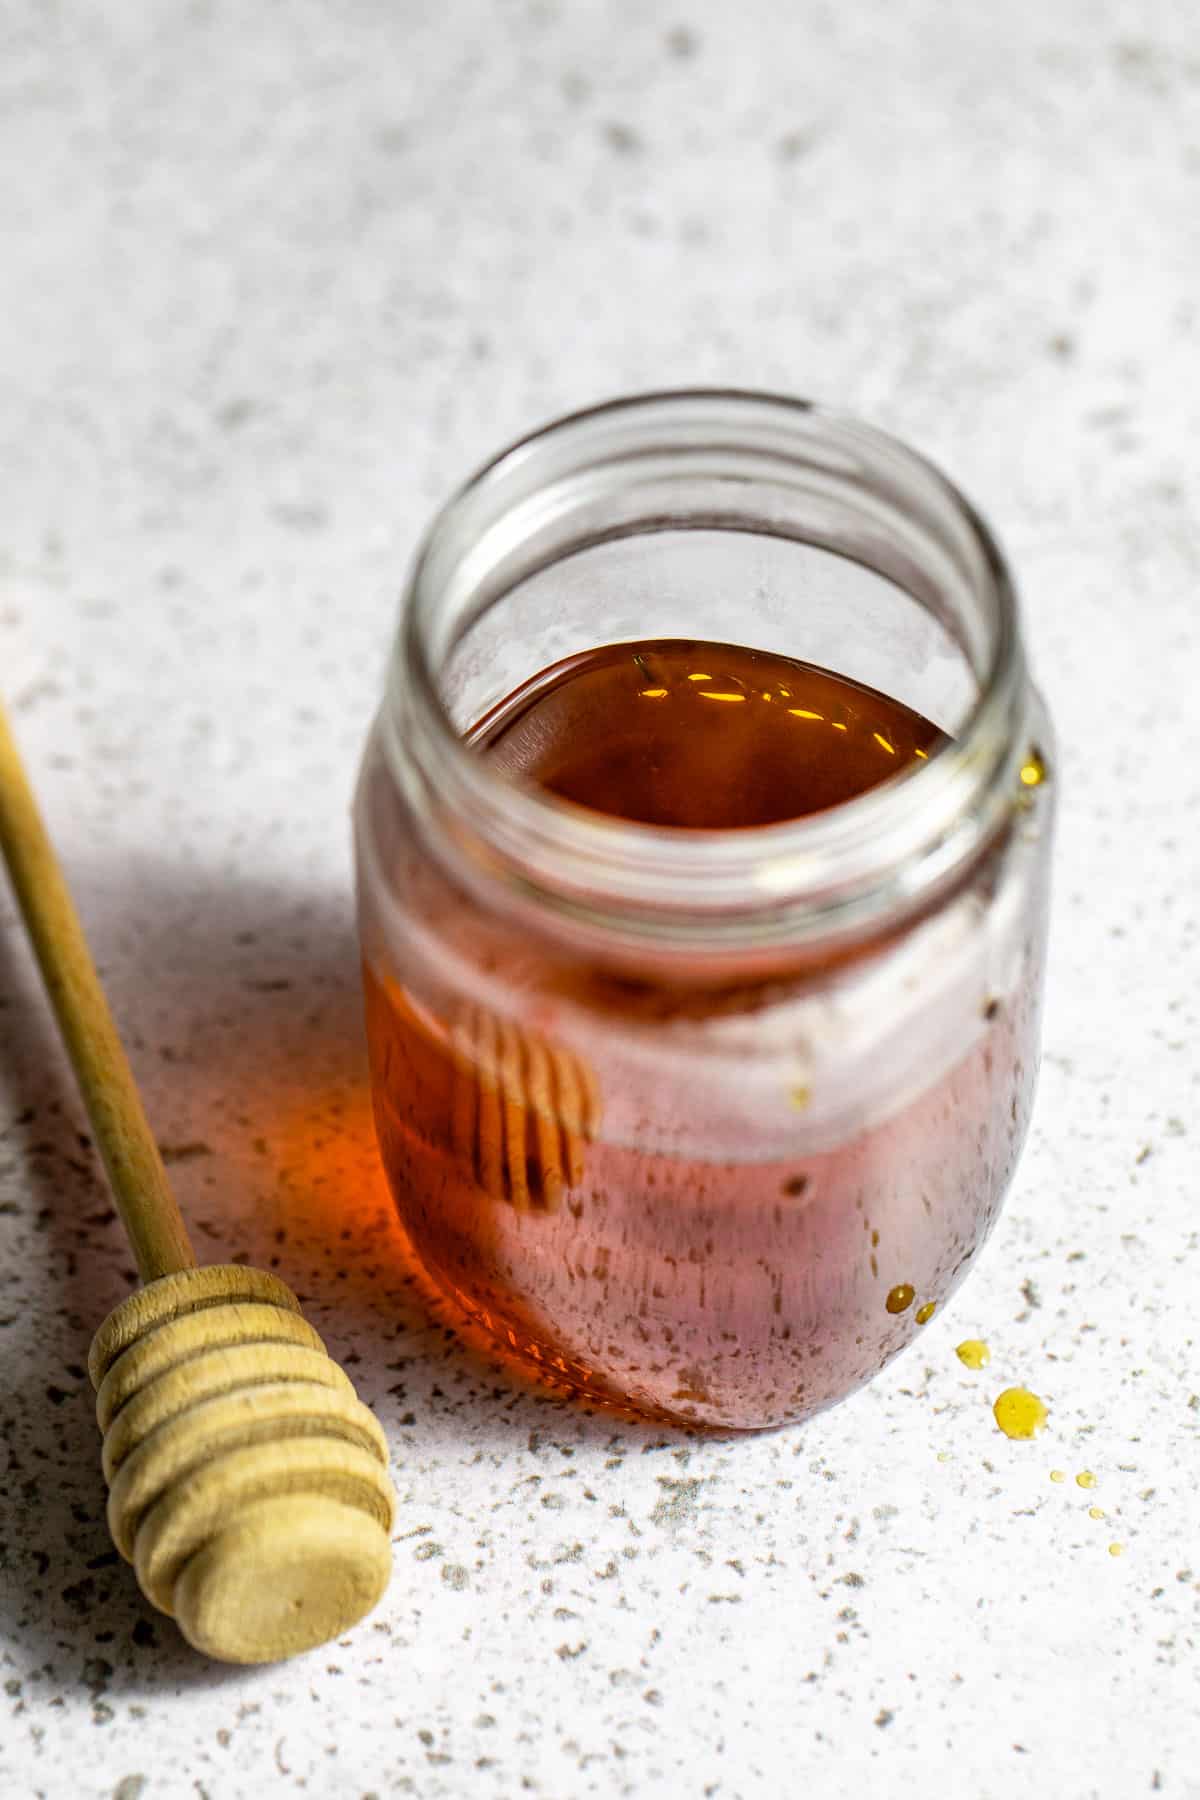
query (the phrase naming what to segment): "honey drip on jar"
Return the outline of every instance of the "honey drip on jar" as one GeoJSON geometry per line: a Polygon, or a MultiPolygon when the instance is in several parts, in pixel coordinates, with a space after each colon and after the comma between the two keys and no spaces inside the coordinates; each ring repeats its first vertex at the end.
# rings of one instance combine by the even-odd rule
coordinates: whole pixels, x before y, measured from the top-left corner
{"type": "MultiPolygon", "coordinates": [[[[657,1124],[652,1081],[631,1094],[589,1087],[586,1044],[557,1042],[552,1011],[542,1024],[498,1018],[479,994],[440,989],[418,969],[412,993],[367,962],[365,988],[379,1141],[405,1231],[420,1266],[487,1339],[493,1353],[597,1400],[689,1422],[746,1428],[809,1416],[871,1378],[957,1282],[1007,1182],[1023,1133],[1035,1018],[1030,991],[1018,990],[959,1063],[894,1112],[843,1144],[814,1152],[798,1177],[795,1158],[718,1160],[638,1147],[638,1119],[657,1124]]],[[[753,830],[826,812],[912,770],[944,741],[938,727],[899,702],[831,672],[779,655],[688,639],[610,645],[560,662],[523,684],[465,735],[497,771],[605,817],[682,831],[753,830]]],[[[562,972],[555,998],[608,1009],[606,1017],[670,1017],[680,1007],[691,1024],[744,1012],[752,1030],[757,992],[613,978],[581,957],[562,972]]],[[[781,1112],[803,1114],[813,1097],[803,1077],[779,1090],[781,1112]]]]}
{"type": "Polygon", "coordinates": [[[888,1293],[885,1300],[886,1309],[890,1314],[897,1315],[907,1310],[915,1297],[915,1290],[910,1283],[900,1283],[893,1287],[888,1293]]]}

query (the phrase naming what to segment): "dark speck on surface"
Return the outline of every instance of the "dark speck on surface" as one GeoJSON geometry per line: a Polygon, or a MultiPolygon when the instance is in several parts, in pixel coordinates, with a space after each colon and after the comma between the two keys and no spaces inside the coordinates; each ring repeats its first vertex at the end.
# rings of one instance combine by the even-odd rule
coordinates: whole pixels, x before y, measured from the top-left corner
{"type": "Polygon", "coordinates": [[[618,121],[608,121],[603,125],[602,130],[605,141],[612,150],[620,155],[630,156],[639,154],[644,148],[643,141],[638,132],[628,124],[618,121]]]}
{"type": "Polygon", "coordinates": [[[810,128],[799,127],[789,131],[780,138],[776,146],[776,153],[779,160],[785,163],[795,163],[810,154],[816,147],[819,141],[819,133],[810,128]]]}
{"type": "Polygon", "coordinates": [[[277,502],[270,507],[271,515],[280,524],[294,531],[304,533],[314,533],[324,530],[330,523],[329,509],[319,502],[297,503],[277,502]]]}
{"type": "Polygon", "coordinates": [[[83,1664],[82,1681],[92,1694],[94,1698],[98,1698],[107,1692],[115,1668],[105,1658],[90,1658],[83,1664]]]}
{"type": "Polygon", "coordinates": [[[697,55],[701,47],[701,40],[698,33],[692,28],[686,25],[679,25],[669,30],[664,41],[669,55],[679,60],[689,60],[697,55]]]}

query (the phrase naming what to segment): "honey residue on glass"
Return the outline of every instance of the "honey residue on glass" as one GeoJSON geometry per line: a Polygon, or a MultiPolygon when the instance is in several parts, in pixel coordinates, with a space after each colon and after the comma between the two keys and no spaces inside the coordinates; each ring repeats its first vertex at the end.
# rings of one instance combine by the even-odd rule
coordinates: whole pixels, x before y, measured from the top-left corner
{"type": "Polygon", "coordinates": [[[980,1371],[991,1362],[991,1349],[985,1341],[976,1339],[967,1339],[957,1345],[955,1353],[962,1364],[973,1371],[980,1371]]]}
{"type": "MultiPolygon", "coordinates": [[[[461,991],[417,1000],[366,963],[365,986],[378,1138],[405,1230],[422,1267],[494,1342],[499,1353],[602,1401],[624,1395],[639,1408],[705,1424],[803,1418],[871,1377],[895,1351],[898,1313],[909,1328],[956,1279],[979,1232],[980,1207],[998,1205],[1025,1128],[1034,1012],[1019,992],[955,1066],[886,1118],[808,1159],[798,1192],[795,1158],[717,1162],[682,1151],[647,1153],[633,1135],[581,1130],[558,1117],[563,1057],[552,1036],[497,1019],[461,991]],[[907,1277],[893,1286],[879,1265],[885,1246],[907,1277]]],[[[609,646],[567,659],[526,682],[467,733],[467,742],[501,773],[607,817],[684,831],[756,829],[810,816],[847,802],[928,759],[944,739],[938,728],[901,703],[840,676],[782,656],[713,643],[660,640],[609,646]]],[[[624,984],[581,959],[558,979],[557,997],[619,1017],[670,1017],[681,992],[649,974],[624,984]]],[[[760,1002],[699,985],[685,995],[689,1023],[760,1002]]],[[[804,1071],[778,1093],[781,1112],[805,1110],[811,1092],[804,1071]]],[[[596,1116],[612,1116],[614,1095],[597,1092],[596,1116]]]]}
{"type": "Polygon", "coordinates": [[[998,1427],[1009,1439],[1024,1440],[1035,1438],[1047,1423],[1048,1410],[1044,1402],[1035,1394],[1025,1388],[1010,1388],[1001,1393],[993,1403],[993,1413],[998,1427]]]}

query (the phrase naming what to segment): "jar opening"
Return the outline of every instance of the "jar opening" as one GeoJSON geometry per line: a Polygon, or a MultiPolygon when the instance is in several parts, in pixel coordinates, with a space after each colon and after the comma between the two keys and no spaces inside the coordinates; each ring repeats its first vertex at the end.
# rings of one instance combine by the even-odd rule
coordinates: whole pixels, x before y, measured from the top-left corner
{"type": "Polygon", "coordinates": [[[620,400],[558,422],[504,452],[461,490],[436,519],[412,569],[380,730],[384,750],[431,842],[471,880],[505,891],[510,903],[590,938],[729,948],[808,943],[867,932],[917,909],[971,864],[1011,811],[1025,739],[1029,694],[1012,585],[998,547],[972,507],[931,464],[886,435],[806,402],[733,391],[687,391],[620,400]],[[491,704],[574,650],[658,636],[700,637],[782,653],[844,674],[921,710],[948,734],[930,759],[822,814],[747,829],[689,832],[611,819],[505,777],[464,740],[491,704]]]}

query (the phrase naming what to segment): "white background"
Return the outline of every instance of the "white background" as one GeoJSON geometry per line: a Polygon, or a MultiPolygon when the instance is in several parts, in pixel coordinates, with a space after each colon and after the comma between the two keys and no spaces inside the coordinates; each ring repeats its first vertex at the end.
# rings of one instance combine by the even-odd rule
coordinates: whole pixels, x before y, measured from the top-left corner
{"type": "Polygon", "coordinates": [[[1185,3],[836,4],[454,3],[2,0],[0,26],[0,675],[203,1253],[276,1258],[389,1431],[400,1497],[394,1584],[379,1613],[348,1640],[290,1666],[246,1674],[202,1664],[111,1562],[84,1353],[128,1266],[5,891],[0,894],[0,1782],[4,1796],[675,1796],[939,1794],[976,1800],[1200,1795],[1195,1638],[1200,1572],[1195,1341],[1200,508],[1200,25],[1185,3]],[[1000,1227],[962,1295],[870,1390],[807,1427],[738,1442],[690,1441],[599,1420],[505,1384],[432,1322],[400,1271],[367,1121],[350,893],[347,805],[409,551],[435,504],[504,440],[571,406],[634,388],[706,381],[772,386],[854,409],[934,455],[985,508],[1018,568],[1035,664],[1058,723],[1063,804],[1043,1076],[1034,1131],[1000,1227]],[[1021,1380],[1051,1405],[1047,1436],[1014,1446],[994,1429],[990,1399],[1021,1380]],[[963,1336],[989,1339],[992,1368],[970,1376],[953,1354],[963,1336]]]}

